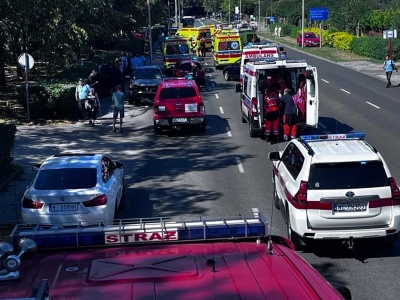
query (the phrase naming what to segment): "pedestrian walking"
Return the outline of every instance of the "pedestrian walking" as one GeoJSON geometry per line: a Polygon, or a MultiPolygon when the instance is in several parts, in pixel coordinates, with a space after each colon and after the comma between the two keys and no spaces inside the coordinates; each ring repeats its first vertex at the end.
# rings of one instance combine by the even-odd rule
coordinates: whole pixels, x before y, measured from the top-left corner
{"type": "Polygon", "coordinates": [[[278,26],[275,26],[274,31],[274,36],[277,37],[278,35],[278,26]]]}
{"type": "Polygon", "coordinates": [[[283,139],[287,141],[290,137],[291,139],[295,139],[297,134],[297,108],[295,103],[291,94],[291,90],[287,88],[284,90],[284,94],[281,100],[281,101],[284,105],[283,127],[284,133],[283,139]]]}
{"type": "Polygon", "coordinates": [[[265,91],[264,102],[264,111],[265,117],[264,121],[265,127],[265,131],[264,133],[267,141],[274,140],[274,136],[278,136],[279,130],[279,102],[277,93],[272,84],[271,83],[265,91]]]}
{"type": "Polygon", "coordinates": [[[89,123],[89,125],[93,126],[95,125],[95,121],[100,108],[100,104],[99,97],[94,88],[90,88],[90,90],[85,103],[85,107],[88,113],[89,123]]]}
{"type": "Polygon", "coordinates": [[[90,86],[83,81],[83,79],[79,79],[78,84],[75,91],[75,97],[77,102],[79,113],[79,121],[82,121],[86,119],[85,114],[86,116],[85,102],[90,91],[90,86]]]}
{"type": "Polygon", "coordinates": [[[281,29],[282,29],[280,25],[277,30],[278,37],[281,37],[281,29]]]}
{"type": "Polygon", "coordinates": [[[396,70],[397,73],[397,68],[394,63],[392,59],[391,59],[389,55],[387,55],[384,62],[383,67],[384,70],[386,74],[387,82],[387,86],[386,86],[388,89],[391,85],[391,78],[393,70],[396,70]]]}
{"type": "Polygon", "coordinates": [[[112,102],[114,106],[113,109],[113,132],[116,132],[115,126],[116,124],[116,120],[119,116],[119,128],[118,132],[122,132],[122,126],[124,115],[124,107],[125,95],[122,91],[122,88],[119,84],[116,88],[116,92],[113,93],[112,98],[112,102]]]}

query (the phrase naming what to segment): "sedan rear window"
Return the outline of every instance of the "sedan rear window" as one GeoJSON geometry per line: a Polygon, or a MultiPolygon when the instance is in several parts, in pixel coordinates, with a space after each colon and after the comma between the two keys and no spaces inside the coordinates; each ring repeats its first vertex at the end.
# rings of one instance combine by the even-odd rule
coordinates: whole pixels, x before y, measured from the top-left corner
{"type": "Polygon", "coordinates": [[[178,88],[165,88],[161,90],[159,100],[164,99],[186,98],[196,97],[197,96],[196,91],[193,87],[180,87],[178,88]]]}
{"type": "Polygon", "coordinates": [[[61,169],[51,169],[39,171],[34,187],[37,190],[53,190],[76,189],[86,189],[95,187],[97,182],[97,173],[95,168],[65,168],[61,169]]]}
{"type": "Polygon", "coordinates": [[[332,189],[365,188],[382,187],[388,185],[388,179],[382,163],[381,161],[362,161],[360,162],[340,163],[318,164],[312,165],[310,169],[309,182],[309,187],[312,189],[332,189]]]}

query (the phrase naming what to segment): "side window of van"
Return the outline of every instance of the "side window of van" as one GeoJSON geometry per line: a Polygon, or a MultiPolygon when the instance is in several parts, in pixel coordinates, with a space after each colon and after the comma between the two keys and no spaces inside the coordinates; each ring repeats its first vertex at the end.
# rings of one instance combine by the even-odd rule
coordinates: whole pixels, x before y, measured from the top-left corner
{"type": "Polygon", "coordinates": [[[243,89],[243,93],[248,96],[248,92],[247,89],[249,85],[248,82],[248,78],[245,74],[244,78],[243,89]]]}

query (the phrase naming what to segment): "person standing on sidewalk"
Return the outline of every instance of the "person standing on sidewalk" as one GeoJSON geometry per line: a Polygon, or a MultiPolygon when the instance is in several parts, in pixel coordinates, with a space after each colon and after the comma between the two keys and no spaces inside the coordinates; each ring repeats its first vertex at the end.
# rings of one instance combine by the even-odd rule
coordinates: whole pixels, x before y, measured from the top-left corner
{"type": "Polygon", "coordinates": [[[119,128],[118,132],[122,132],[122,126],[124,115],[124,107],[125,95],[122,91],[122,88],[119,84],[116,88],[116,93],[115,91],[112,95],[112,102],[114,106],[113,111],[113,132],[116,132],[115,125],[116,124],[116,120],[119,115],[119,128]]]}
{"type": "Polygon", "coordinates": [[[90,91],[90,86],[83,81],[83,79],[79,79],[78,85],[76,88],[75,93],[75,97],[77,102],[79,113],[79,120],[82,121],[86,119],[86,115],[85,110],[86,112],[85,106],[85,102],[90,91]]]}
{"type": "Polygon", "coordinates": [[[391,77],[393,70],[396,70],[397,72],[397,68],[395,65],[393,61],[388,54],[386,57],[383,65],[383,69],[385,70],[387,81],[387,86],[385,87],[389,88],[391,85],[391,77]]]}

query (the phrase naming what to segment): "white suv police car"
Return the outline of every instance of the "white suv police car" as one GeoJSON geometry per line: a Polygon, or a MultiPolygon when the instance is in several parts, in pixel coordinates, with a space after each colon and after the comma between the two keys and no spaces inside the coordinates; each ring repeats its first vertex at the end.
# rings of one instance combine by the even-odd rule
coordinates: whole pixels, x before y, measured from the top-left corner
{"type": "Polygon", "coordinates": [[[397,240],[400,227],[400,191],[395,179],[391,175],[389,169],[380,153],[364,140],[365,134],[361,133],[349,133],[345,134],[315,135],[301,136],[297,139],[290,141],[283,151],[269,153],[269,158],[273,163],[272,177],[274,188],[274,195],[275,207],[280,209],[287,224],[288,236],[296,246],[300,246],[311,240],[328,239],[338,239],[347,240],[351,249],[354,239],[381,237],[392,243],[397,240]]]}

